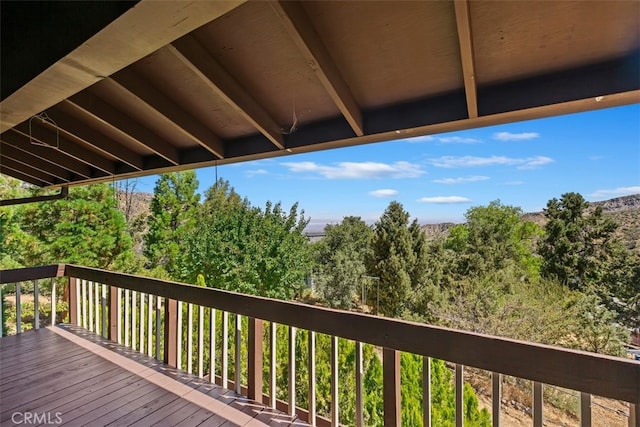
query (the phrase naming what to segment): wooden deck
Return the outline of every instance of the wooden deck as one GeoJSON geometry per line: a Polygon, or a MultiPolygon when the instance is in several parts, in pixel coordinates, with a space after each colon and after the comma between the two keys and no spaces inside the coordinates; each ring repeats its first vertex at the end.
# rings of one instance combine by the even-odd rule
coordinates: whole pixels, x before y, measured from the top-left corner
{"type": "Polygon", "coordinates": [[[163,363],[72,326],[65,325],[46,328],[0,339],[0,425],[39,424],[53,423],[68,426],[85,425],[150,426],[154,425],[177,426],[286,426],[307,424],[197,377],[169,367],[163,363]],[[26,422],[25,415],[38,417],[39,422],[26,422]]]}

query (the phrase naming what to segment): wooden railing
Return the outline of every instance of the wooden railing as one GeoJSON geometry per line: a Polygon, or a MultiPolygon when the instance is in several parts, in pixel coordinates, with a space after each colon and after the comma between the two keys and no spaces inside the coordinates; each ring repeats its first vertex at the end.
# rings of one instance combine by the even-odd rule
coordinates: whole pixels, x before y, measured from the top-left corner
{"type": "MultiPolygon", "coordinates": [[[[193,373],[195,357],[198,375],[291,414],[296,413],[313,425],[338,425],[340,417],[338,403],[338,337],[356,341],[355,395],[357,425],[363,425],[362,343],[372,344],[382,349],[384,425],[391,426],[401,425],[400,384],[400,351],[423,356],[423,414],[425,426],[430,424],[430,367],[431,357],[455,363],[456,426],[463,425],[463,375],[465,366],[492,371],[492,416],[494,425],[500,425],[502,375],[508,375],[533,381],[533,426],[543,426],[543,391],[544,383],[580,392],[580,422],[582,426],[591,426],[591,395],[629,402],[629,426],[640,427],[640,363],[632,360],[438,327],[424,324],[253,296],[220,290],[72,265],[55,265],[21,269],[0,271],[0,284],[59,277],[69,278],[65,290],[70,322],[164,361],[193,373]],[[316,411],[315,338],[317,333],[331,335],[331,419],[318,416],[316,411]],[[296,406],[295,380],[295,343],[298,330],[308,330],[308,408],[296,406]],[[288,326],[288,398],[285,403],[276,399],[275,341],[277,324],[288,326]],[[235,316],[233,379],[228,378],[229,315],[235,316]],[[265,323],[268,322],[269,360],[263,360],[263,335],[265,323]],[[204,331],[204,318],[215,319],[217,310],[221,312],[221,331],[216,330],[216,321],[209,321],[209,331],[204,331]],[[268,393],[263,394],[263,365],[266,361],[269,371],[268,393]],[[241,384],[242,356],[247,358],[247,384],[241,384]],[[222,335],[221,361],[216,360],[216,338],[218,332],[222,335]],[[204,366],[203,350],[206,345],[210,355],[208,366],[204,366]],[[246,354],[241,351],[241,336],[248,339],[246,354]],[[198,334],[196,356],[192,344],[194,330],[198,334]],[[187,304],[187,320],[183,321],[183,304],[187,304]],[[182,349],[183,336],[187,333],[187,349],[182,349]],[[194,310],[197,314],[197,327],[193,327],[194,310]],[[185,351],[187,361],[182,360],[185,351]]],[[[55,317],[55,303],[51,310],[55,317]]]]}

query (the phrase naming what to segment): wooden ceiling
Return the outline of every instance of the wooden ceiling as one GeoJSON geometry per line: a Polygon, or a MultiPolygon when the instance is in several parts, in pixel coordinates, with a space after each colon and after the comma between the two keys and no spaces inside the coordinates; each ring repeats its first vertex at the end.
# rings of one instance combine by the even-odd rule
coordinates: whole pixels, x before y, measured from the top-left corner
{"type": "Polygon", "coordinates": [[[0,102],[0,172],[41,187],[80,184],[339,147],[445,132],[640,102],[640,1],[340,1],[278,2],[256,1],[158,2],[142,0],[0,102]]]}

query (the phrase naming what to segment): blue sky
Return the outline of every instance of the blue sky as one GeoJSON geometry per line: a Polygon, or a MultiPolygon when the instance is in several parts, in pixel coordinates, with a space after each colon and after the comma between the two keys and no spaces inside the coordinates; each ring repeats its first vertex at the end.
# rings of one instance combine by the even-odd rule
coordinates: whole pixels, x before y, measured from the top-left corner
{"type": "MultiPolygon", "coordinates": [[[[463,222],[466,209],[499,199],[505,204],[519,206],[526,212],[541,210],[549,199],[570,191],[580,192],[590,202],[640,192],[640,105],[628,106],[449,133],[276,158],[218,167],[218,177],[228,180],[238,193],[248,198],[254,205],[263,206],[267,201],[280,202],[287,208],[297,201],[311,222],[310,228],[318,229],[328,222],[339,222],[345,215],[355,215],[374,223],[392,200],[398,200],[411,215],[422,223],[463,222]]],[[[215,168],[197,169],[201,192],[215,183],[215,168]]],[[[138,179],[138,191],[152,192],[157,176],[138,179]]]]}

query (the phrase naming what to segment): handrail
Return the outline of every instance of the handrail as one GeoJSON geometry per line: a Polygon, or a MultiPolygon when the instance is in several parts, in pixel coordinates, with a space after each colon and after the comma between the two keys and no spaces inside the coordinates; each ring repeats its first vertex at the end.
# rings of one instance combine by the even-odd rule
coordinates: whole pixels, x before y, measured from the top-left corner
{"type": "MultiPolygon", "coordinates": [[[[175,282],[67,264],[64,268],[64,275],[226,311],[255,318],[287,325],[392,349],[445,360],[462,365],[474,367],[614,399],[622,400],[635,404],[640,404],[640,362],[616,357],[458,330],[401,320],[308,305],[296,302],[276,300],[216,289],[206,288],[175,282]]],[[[6,282],[8,277],[32,277],[26,272],[21,276],[18,270],[3,271],[0,283],[6,282]]],[[[53,271],[52,266],[37,267],[32,275],[41,274],[45,271],[53,271]]]]}
{"type": "Polygon", "coordinates": [[[4,270],[0,270],[0,284],[14,283],[23,281],[59,277],[65,277],[66,264],[53,264],[51,265],[47,265],[4,270]]]}

